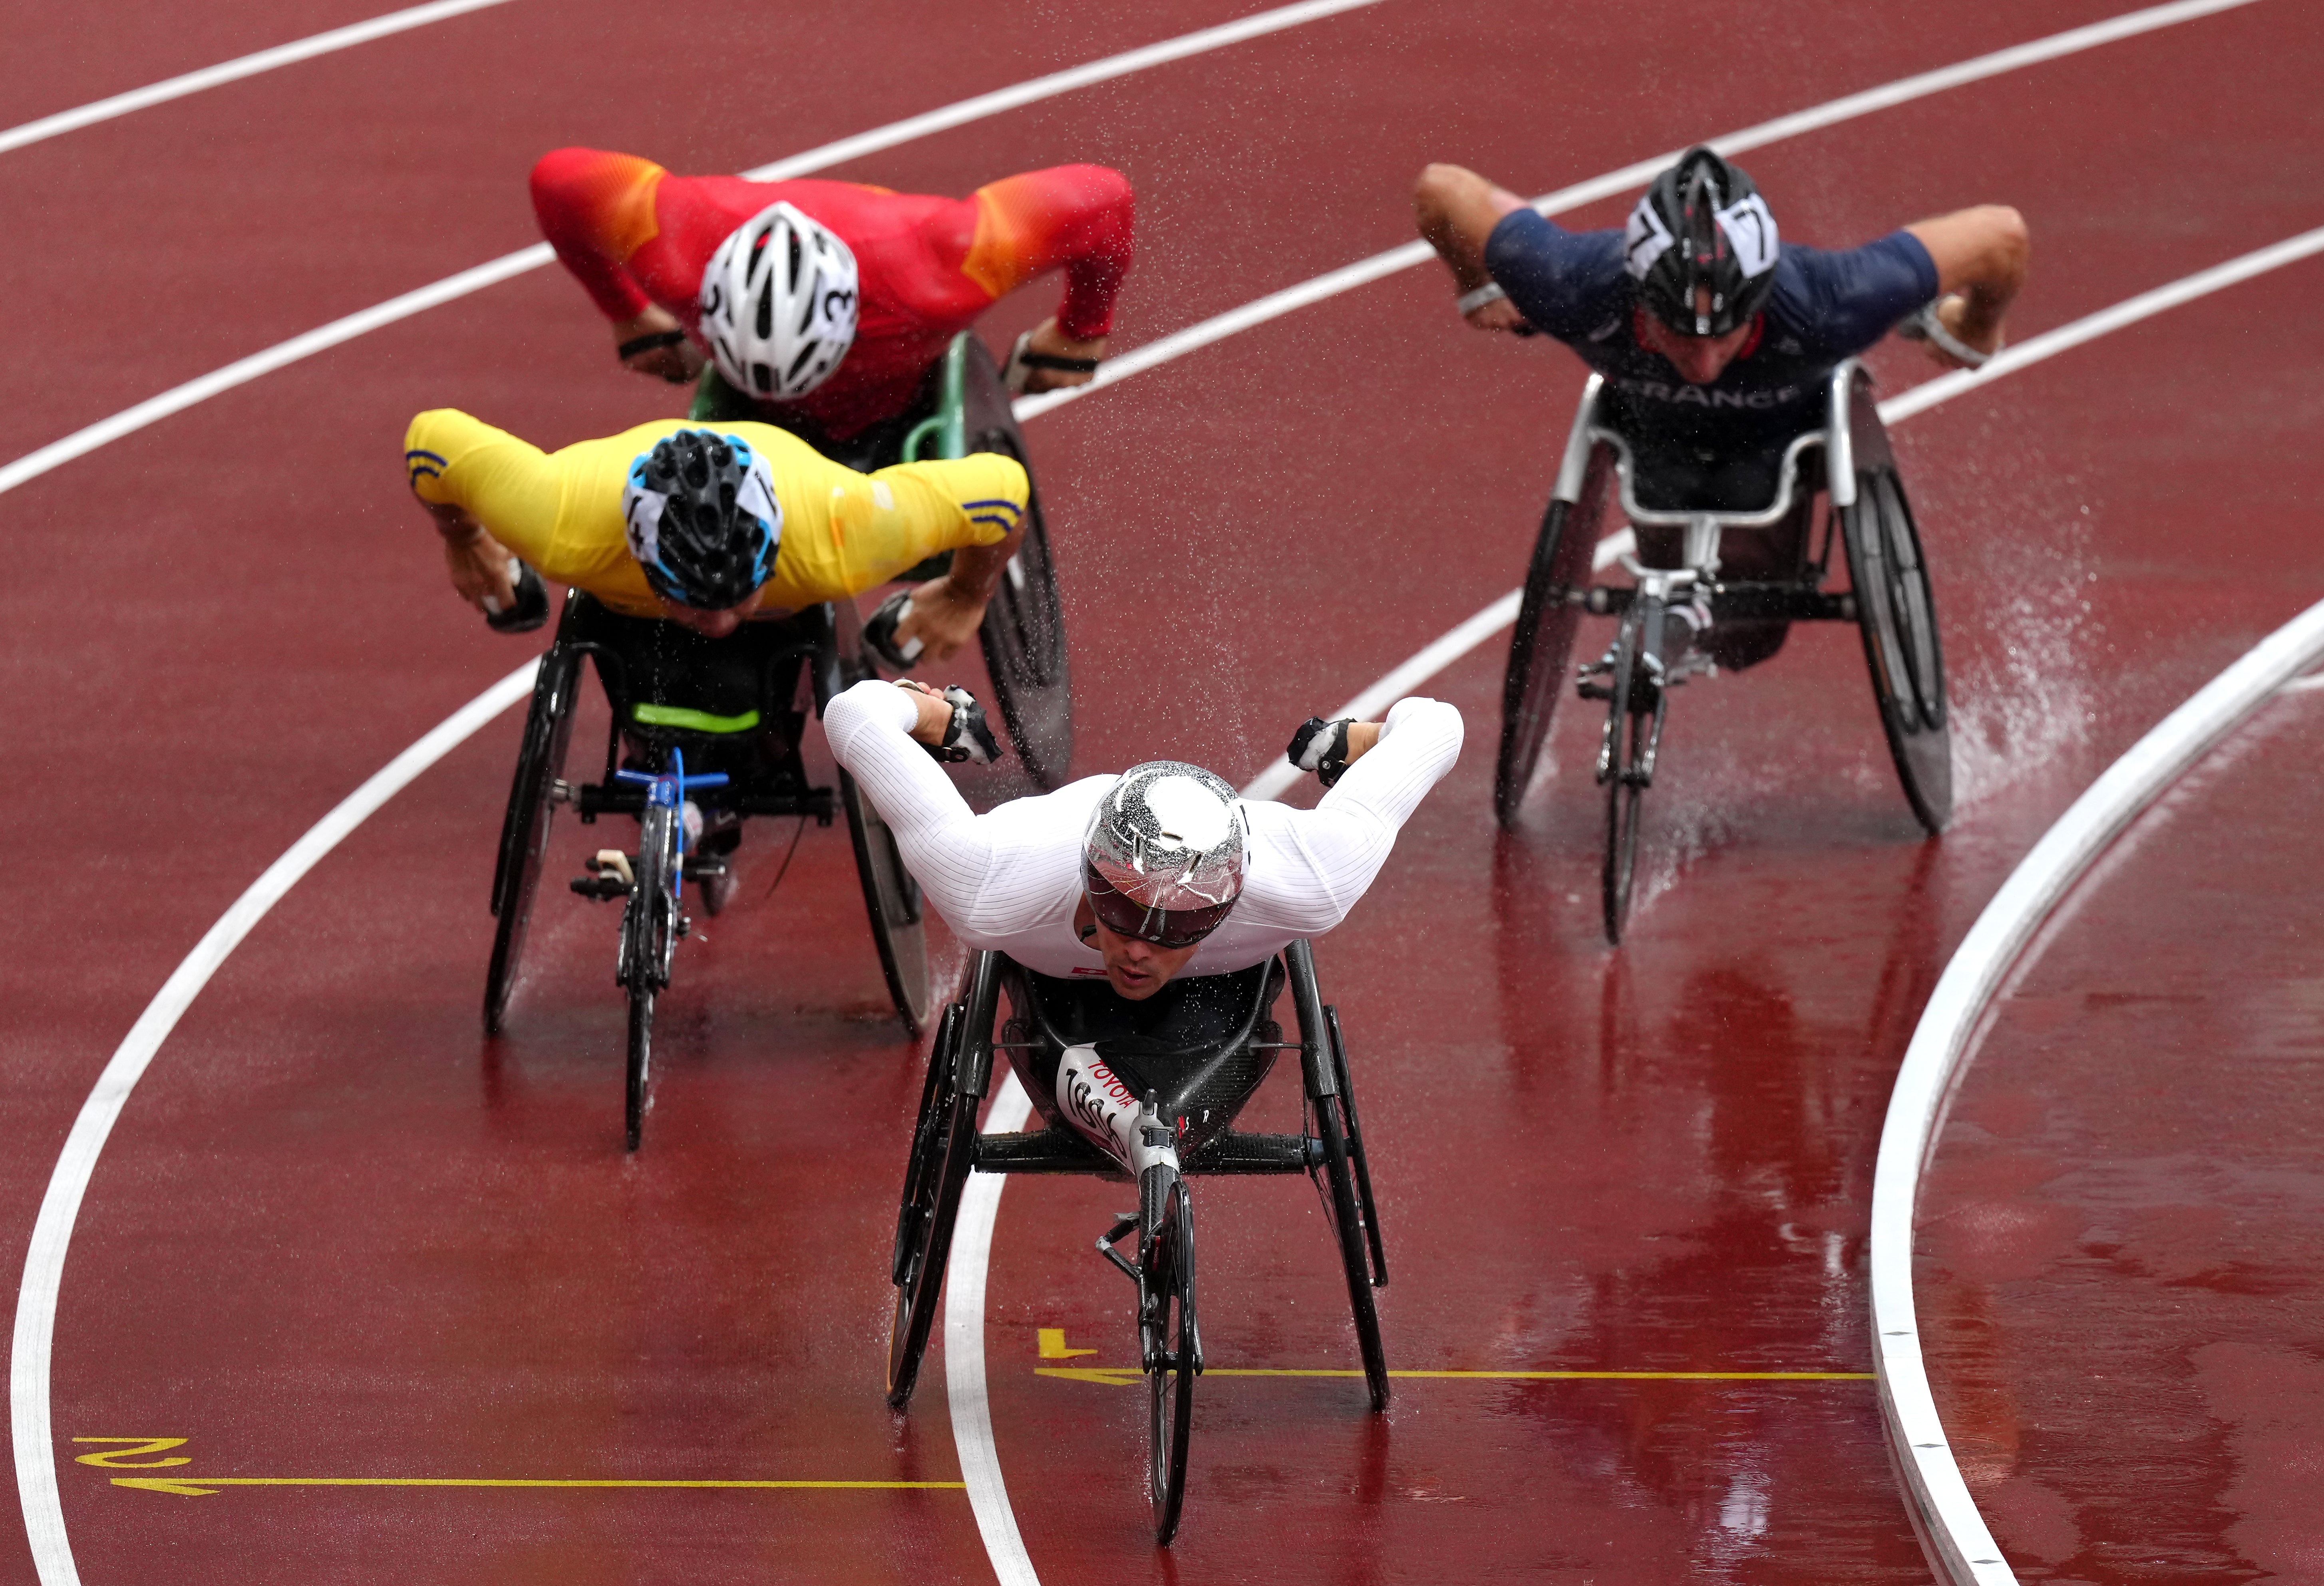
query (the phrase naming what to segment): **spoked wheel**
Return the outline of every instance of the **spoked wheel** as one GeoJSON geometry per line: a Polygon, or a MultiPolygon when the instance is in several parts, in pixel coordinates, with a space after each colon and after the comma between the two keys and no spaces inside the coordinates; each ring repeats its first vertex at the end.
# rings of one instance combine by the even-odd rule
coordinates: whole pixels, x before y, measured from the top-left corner
{"type": "Polygon", "coordinates": [[[538,671],[502,831],[491,907],[497,919],[484,1002],[484,1023],[486,1035],[499,1035],[516,976],[537,892],[555,811],[553,795],[556,780],[561,776],[571,733],[579,675],[579,654],[559,643],[545,653],[538,671]]]}
{"type": "Polygon", "coordinates": [[[1377,1309],[1363,1200],[1359,1197],[1347,1147],[1345,1095],[1314,1098],[1315,1116],[1323,1147],[1326,1188],[1372,1410],[1384,1411],[1389,1399],[1390,1387],[1377,1309]]]}
{"type": "Polygon", "coordinates": [[[640,849],[633,866],[634,886],[625,908],[619,977],[628,995],[625,1107],[625,1147],[633,1153],[640,1146],[644,1115],[650,1106],[650,1076],[655,996],[669,983],[676,939],[677,914],[675,892],[678,857],[675,809],[650,804],[642,816],[640,849]]]}
{"type": "Polygon", "coordinates": [[[1612,472],[1610,451],[1601,446],[1592,453],[1577,503],[1551,502],[1528,567],[1504,682],[1502,729],[1495,779],[1495,811],[1503,826],[1514,825],[1551,729],[1557,704],[1570,674],[1571,654],[1582,608],[1567,601],[1567,591],[1587,587],[1612,472]]]}
{"type": "MultiPolygon", "coordinates": [[[[1046,791],[1063,785],[1073,751],[1070,682],[1063,610],[1037,484],[1030,493],[1026,532],[987,609],[979,637],[1006,729],[1031,779],[1046,791]]],[[[966,346],[963,382],[964,422],[968,450],[1005,454],[1025,466],[1031,481],[1031,464],[997,366],[981,340],[971,336],[966,346]]]]}
{"type": "Polygon", "coordinates": [[[840,796],[845,811],[868,915],[888,989],[908,1036],[916,1038],[924,1031],[932,1003],[920,892],[900,857],[892,831],[852,777],[843,770],[838,774],[840,796]]]}
{"type": "Polygon", "coordinates": [[[1323,1011],[1330,1036],[1340,1102],[1344,1119],[1348,1155],[1352,1170],[1357,1200],[1366,1235],[1370,1266],[1370,1281],[1373,1287],[1386,1287],[1388,1277],[1383,1242],[1344,1041],[1335,1007],[1327,1005],[1323,1011]]]}
{"type": "Polygon", "coordinates": [[[1185,1493],[1194,1381],[1202,1368],[1196,1307],[1194,1223],[1185,1182],[1173,1175],[1141,1246],[1139,1276],[1141,1345],[1149,1388],[1149,1486],[1157,1545],[1169,1545],[1179,1526],[1185,1493]]]}
{"type": "Polygon", "coordinates": [[[890,1342],[886,1397],[893,1408],[903,1409],[912,1396],[935,1319],[962,1194],[974,1161],[977,1107],[982,1094],[987,1047],[980,1054],[976,1031],[989,1039],[998,996],[997,977],[989,954],[980,955],[966,1000],[947,1009],[939,1029],[913,1134],[891,1263],[891,1277],[897,1288],[890,1342]]]}
{"type": "Polygon", "coordinates": [[[1950,817],[1952,801],[1950,732],[1942,659],[1932,596],[1915,526],[1900,479],[1891,466],[1858,474],[1858,503],[1842,511],[1845,543],[1856,596],[1858,624],[1883,726],[1904,792],[1917,817],[1931,834],[1941,832],[1950,817]]]}

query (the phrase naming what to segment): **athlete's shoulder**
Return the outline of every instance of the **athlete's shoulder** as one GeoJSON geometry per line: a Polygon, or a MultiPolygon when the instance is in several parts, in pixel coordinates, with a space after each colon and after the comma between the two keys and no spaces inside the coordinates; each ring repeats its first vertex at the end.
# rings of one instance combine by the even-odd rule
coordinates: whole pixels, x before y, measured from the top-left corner
{"type": "Polygon", "coordinates": [[[1857,247],[1832,251],[1788,242],[1782,250],[1769,307],[1771,316],[1794,333],[1828,350],[1845,355],[1868,347],[1896,322],[1935,296],[1938,283],[1934,264],[1924,245],[1908,232],[1899,231],[1857,247]]]}
{"type": "Polygon", "coordinates": [[[1622,233],[1614,230],[1574,232],[1564,229],[1530,208],[1519,208],[1502,217],[1488,238],[1484,258],[1489,273],[1532,324],[1563,341],[1588,337],[1628,301],[1622,264],[1622,233]]]}

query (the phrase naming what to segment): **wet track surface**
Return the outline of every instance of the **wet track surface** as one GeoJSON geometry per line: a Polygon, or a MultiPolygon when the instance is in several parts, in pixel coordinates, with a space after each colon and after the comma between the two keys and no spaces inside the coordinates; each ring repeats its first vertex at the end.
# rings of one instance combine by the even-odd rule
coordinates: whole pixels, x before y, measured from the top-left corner
{"type": "MultiPolygon", "coordinates": [[[[1954,829],[1924,842],[1893,783],[1853,632],[1796,631],[1766,667],[1674,699],[1630,942],[1598,937],[1593,722],[1568,709],[1520,830],[1489,811],[1499,641],[1427,684],[1470,737],[1351,922],[1317,951],[1343,1012],[1365,1111],[1394,1281],[1381,1297],[1398,1370],[1710,1373],[1711,1378],[1412,1377],[1365,1415],[1327,1223],[1304,1184],[1195,1185],[1211,1362],[1198,1396],[1186,1532],[1168,1555],[1144,1529],[1142,1387],[1053,1373],[1130,1363],[1128,1290],[1088,1242],[1127,1202],[1119,1185],[1028,1180],[1001,1202],[986,1308],[994,1441],[1027,1549],[1043,1579],[1918,1581],[1928,1577],[1894,1482],[1864,1338],[1864,1225],[1879,1116],[1913,1022],[1953,945],[2015,861],[2080,788],[2151,723],[2324,587],[2313,261],[2164,315],[1903,424],[1959,707],[1954,829]]],[[[895,1192],[924,1054],[897,1036],[842,834],[760,822],[743,847],[741,901],[681,951],[655,1106],[635,1159],[622,1153],[614,915],[556,890],[594,834],[562,827],[505,1040],[477,1033],[493,843],[520,720],[510,713],[369,819],[276,908],[191,1007],[106,1145],[73,1237],[58,1317],[53,1403],[66,1523],[84,1580],[798,1581],[990,1579],[945,1414],[939,1352],[908,1416],[879,1402],[895,1192]],[[71,1438],[186,1437],[171,1471],[248,1476],[932,1482],[914,1489],[230,1488],[198,1498],[114,1486],[71,1438]]],[[[2322,695],[2271,706],[2079,893],[1977,1061],[1923,1203],[1932,1367],[1974,1487],[2021,1579],[2292,1579],[2313,1565],[2292,1451],[2313,1442],[2317,1407],[2314,998],[2304,902],[2322,695]]],[[[529,653],[453,603],[393,464],[420,407],[460,404],[547,445],[641,420],[673,394],[613,369],[586,300],[540,271],[261,380],[0,497],[18,574],[0,595],[20,833],[0,946],[0,1230],[21,1250],[57,1151],[111,1049],[193,942],[268,862],[355,783],[529,653]]],[[[641,92],[619,8],[521,1],[0,157],[0,186],[45,240],[19,291],[44,305],[44,356],[12,365],[0,453],[11,456],[263,345],[532,241],[522,175],[539,152],[568,142],[637,149],[675,170],[764,161],[904,115],[1235,14],[1221,5],[933,19],[885,6],[815,19],[833,54],[887,69],[788,86],[779,116],[760,104],[777,25],[685,92],[641,92]],[[159,306],[122,372],[106,307],[159,306]]],[[[1574,361],[1465,333],[1421,270],[1298,313],[1029,425],[1074,642],[1082,770],[1167,753],[1254,775],[1305,715],[1330,708],[1515,584],[1581,381],[1574,361]],[[1161,583],[1203,595],[1170,633],[1137,614],[1161,583]]],[[[1090,158],[1129,172],[1141,226],[1117,345],[1131,346],[1406,239],[1410,178],[1426,158],[1456,158],[1527,191],[2107,13],[2093,5],[1796,8],[1733,38],[1744,70],[1684,81],[1699,29],[1732,14],[1656,3],[1613,20],[1382,4],[893,149],[836,172],[906,189],[962,192],[993,175],[1090,158]]],[[[1792,235],[1820,243],[1991,198],[2017,205],[2036,236],[2017,340],[2324,220],[2312,148],[2319,19],[2268,0],[1757,151],[1747,160],[1792,235]]],[[[202,36],[198,58],[125,59],[127,77],[0,69],[5,124],[353,17],[276,5],[202,36]]],[[[1247,1120],[1290,1128],[1296,1099],[1279,1074],[1247,1120]]],[[[995,309],[994,341],[1049,306],[1047,288],[995,309]]],[[[1887,391],[1922,377],[1917,354],[1875,357],[1887,391]]],[[[0,1581],[32,1580],[26,1554],[0,1545],[0,1581]]]]}

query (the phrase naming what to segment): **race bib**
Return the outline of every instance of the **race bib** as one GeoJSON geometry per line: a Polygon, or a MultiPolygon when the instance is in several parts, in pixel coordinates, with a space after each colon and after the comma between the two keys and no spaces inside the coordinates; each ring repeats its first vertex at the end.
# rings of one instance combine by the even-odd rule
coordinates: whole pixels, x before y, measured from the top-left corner
{"type": "Polygon", "coordinates": [[[1095,1143],[1127,1166],[1133,1128],[1139,1108],[1138,1098],[1098,1056],[1093,1046],[1068,1047],[1061,1056],[1056,1083],[1056,1097],[1062,1114],[1095,1143]]]}

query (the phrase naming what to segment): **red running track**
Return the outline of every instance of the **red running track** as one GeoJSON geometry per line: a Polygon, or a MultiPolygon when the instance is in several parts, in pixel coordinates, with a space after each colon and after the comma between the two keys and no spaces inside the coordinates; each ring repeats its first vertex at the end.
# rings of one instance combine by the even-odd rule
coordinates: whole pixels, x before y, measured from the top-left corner
{"type": "MultiPolygon", "coordinates": [[[[207,1474],[954,1480],[959,1471],[935,1376],[907,1418],[878,1404],[892,1196],[920,1059],[887,1025],[843,843],[814,831],[770,898],[788,830],[752,833],[740,906],[684,964],[646,1152],[621,1157],[610,917],[549,897],[509,1040],[487,1050],[475,1031],[491,851],[517,725],[484,732],[359,830],[261,925],[172,1035],[108,1145],[75,1234],[58,1320],[54,1404],[66,1518],[85,1578],[649,1581],[742,1568],[776,1580],[983,1579],[989,1567],[959,1492],[230,1489],[204,1500],[111,1487],[69,1438],[173,1435],[207,1474]]],[[[2175,701],[2324,588],[2316,536],[2252,531],[2240,502],[2314,500],[2312,263],[2184,309],[1914,421],[1900,438],[1934,554],[1963,735],[1961,817],[1941,843],[1921,843],[1886,768],[1851,635],[1802,632],[1778,660],[1680,699],[1633,942],[1611,954],[1594,939],[1595,804],[1573,780],[1587,725],[1570,716],[1525,831],[1499,838],[1487,811],[1498,646],[1430,685],[1469,715],[1472,747],[1321,966],[1356,1046],[1397,1281],[1383,1297],[1392,1365],[1470,1370],[1863,1371],[1861,1240],[1879,1108],[1921,1000],[1985,898],[2070,795],[2175,701]]],[[[0,601],[9,689],[40,726],[14,787],[49,836],[18,854],[7,917],[0,1218],[20,1249],[64,1132],[109,1052],[192,940],[321,810],[521,656],[450,601],[390,459],[410,410],[455,401],[552,444],[654,414],[670,399],[614,370],[578,290],[544,272],[267,378],[0,499],[19,571],[0,601]]],[[[17,279],[49,310],[52,355],[11,366],[0,447],[11,456],[259,346],[528,242],[521,172],[557,143],[637,147],[678,167],[734,168],[1231,14],[1220,5],[968,21],[867,7],[818,21],[820,47],[890,69],[798,82],[768,112],[762,82],[790,41],[771,26],[678,93],[641,90],[616,10],[516,3],[9,155],[0,179],[45,237],[17,279]],[[106,309],[124,296],[162,303],[124,377],[106,309]]],[[[1041,1328],[1117,1364],[1131,1345],[1118,1283],[1085,1253],[1118,1190],[1028,1181],[1002,1200],[986,1339],[997,1445],[1034,1566],[1051,1581],[1129,1570],[1167,1577],[1921,1580],[1867,1382],[1407,1380],[1380,1423],[1343,1380],[1215,1377],[1203,1385],[1187,1533],[1168,1556],[1143,1539],[1134,1394],[1037,1372],[1041,1328]]],[[[1466,336],[1418,272],[1287,318],[1041,420],[1032,438],[1059,521],[1087,769],[1171,752],[1247,777],[1302,716],[1339,702],[1515,581],[1580,376],[1563,354],[1466,336]],[[1221,592],[1195,665],[1119,615],[1161,569],[1221,592]]],[[[2097,5],[1807,8],[1763,32],[1669,0],[1606,19],[1445,10],[1389,3],[902,147],[845,174],[940,191],[1069,157],[1118,164],[1139,187],[1144,251],[1124,309],[1127,345],[1403,240],[1411,173],[1448,155],[1538,192],[1686,141],[2107,14],[2097,5]],[[1738,65],[1704,81],[1692,65],[1708,26],[1738,65]]],[[[2039,247],[2021,337],[2318,223],[2324,194],[2282,152],[2315,145],[2313,16],[2265,4],[1929,99],[1751,156],[1794,235],[1836,242],[1987,197],[2026,210],[2039,247]],[[2137,211],[2092,170],[2138,173],[2137,211]]],[[[1353,1362],[1318,1214],[1295,1185],[1200,1185],[1208,1342],[1219,1365],[1302,1369],[1353,1362]]],[[[680,38],[724,14],[686,5],[657,14],[680,38]]],[[[15,122],[60,106],[23,78],[15,122]]],[[[1047,307],[996,311],[996,337],[1047,307]]]]}

